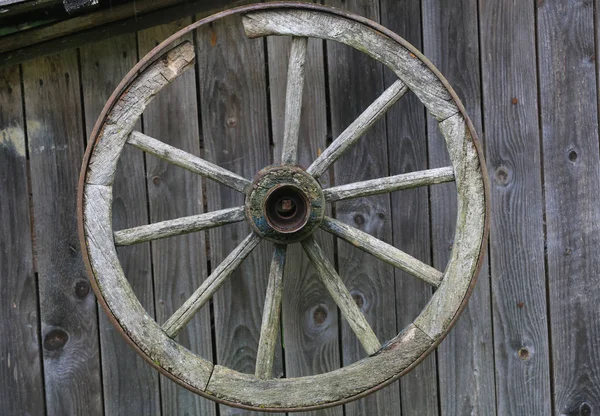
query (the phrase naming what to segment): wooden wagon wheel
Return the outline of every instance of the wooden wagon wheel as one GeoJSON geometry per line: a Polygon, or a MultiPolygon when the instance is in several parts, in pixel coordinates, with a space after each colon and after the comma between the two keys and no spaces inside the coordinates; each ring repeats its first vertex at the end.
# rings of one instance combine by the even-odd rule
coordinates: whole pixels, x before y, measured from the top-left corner
{"type": "Polygon", "coordinates": [[[268,411],[297,411],[332,406],[362,397],[392,382],[418,364],[443,339],[466,304],[482,260],[488,230],[487,181],[485,167],[471,123],[455,93],[441,75],[414,47],[388,30],[369,20],[320,5],[292,3],[266,3],[226,11],[188,26],[158,46],[129,72],[108,102],[93,131],[81,172],[79,194],[79,227],[82,249],[96,295],[112,321],[142,357],[176,382],[201,395],[233,406],[268,411]],[[194,64],[194,47],[187,41],[165,53],[166,48],[183,35],[200,26],[230,15],[239,15],[247,35],[252,38],[274,35],[293,36],[289,63],[282,165],[263,168],[252,181],[134,130],[135,123],[155,94],[194,64]],[[272,379],[272,366],[282,298],[282,283],[287,244],[299,241],[320,275],[322,281],[369,356],[359,362],[325,374],[295,378],[272,379]],[[296,165],[307,39],[311,37],[336,41],[355,48],[388,66],[399,78],[371,105],[305,170],[296,165]],[[210,274],[196,292],[162,326],[147,314],[130,287],[117,257],[116,246],[129,245],[206,229],[247,220],[253,232],[210,274]],[[326,203],[454,181],[458,196],[458,212],[452,257],[442,273],[392,246],[324,214],[326,203]],[[261,330],[255,375],[243,374],[205,360],[178,344],[174,337],[263,239],[275,242],[261,330]],[[126,143],[245,194],[246,205],[114,232],[112,228],[112,186],[119,157],[126,143]],[[322,189],[318,178],[409,90],[413,91],[437,122],[447,144],[452,166],[322,189]],[[338,275],[311,234],[319,227],[436,288],[431,300],[412,324],[382,345],[338,275]]]}

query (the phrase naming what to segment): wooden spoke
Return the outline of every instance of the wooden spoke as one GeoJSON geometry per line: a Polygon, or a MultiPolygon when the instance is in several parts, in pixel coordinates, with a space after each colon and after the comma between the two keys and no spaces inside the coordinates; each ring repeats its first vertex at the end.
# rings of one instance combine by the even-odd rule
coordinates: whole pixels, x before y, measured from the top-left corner
{"type": "Polygon", "coordinates": [[[334,141],[312,164],[306,171],[316,177],[319,177],[326,172],[330,165],[342,155],[344,151],[357,141],[377,121],[385,114],[387,110],[401,98],[408,90],[406,86],[402,81],[398,80],[391,86],[378,98],[342,133],[334,141]]]}
{"type": "Polygon", "coordinates": [[[304,37],[293,37],[289,62],[288,72],[284,132],[282,162],[284,164],[296,164],[298,157],[298,139],[300,127],[304,85],[305,75],[305,68],[308,38],[304,37]]]}
{"type": "Polygon", "coordinates": [[[433,169],[415,172],[349,184],[330,188],[323,191],[327,202],[331,202],[385,193],[424,186],[437,184],[454,181],[454,169],[450,167],[433,169]]]}
{"type": "Polygon", "coordinates": [[[164,324],[162,328],[171,338],[175,337],[222,285],[226,279],[235,270],[260,242],[260,238],[257,234],[252,233],[237,246],[201,285],[194,293],[164,324]]]}
{"type": "Polygon", "coordinates": [[[190,171],[216,181],[222,184],[240,192],[245,193],[251,184],[250,181],[236,174],[191,154],[182,150],[169,145],[137,131],[133,131],[129,137],[127,143],[136,147],[144,151],[190,171]]]}
{"type": "Polygon", "coordinates": [[[286,258],[286,254],[287,246],[276,244],[274,250],[263,314],[260,339],[257,356],[255,374],[257,378],[264,379],[272,378],[272,373],[276,341],[279,331],[281,306],[283,291],[283,276],[286,258]]]}
{"type": "Polygon", "coordinates": [[[412,275],[438,288],[443,278],[443,273],[422,262],[394,247],[366,233],[332,218],[325,217],[321,224],[321,228],[330,233],[346,241],[356,247],[374,256],[391,265],[412,275]]]}
{"type": "Polygon", "coordinates": [[[114,233],[114,241],[116,246],[126,246],[164,238],[196,232],[232,223],[243,221],[245,217],[245,210],[243,206],[234,208],[221,210],[204,214],[185,217],[132,228],[118,231],[114,233]]]}
{"type": "Polygon", "coordinates": [[[302,241],[302,246],[317,270],[322,282],[325,286],[359,340],[366,352],[370,355],[372,355],[381,349],[381,345],[376,335],[370,326],[362,312],[355,302],[352,296],[335,270],[334,266],[330,263],[325,254],[313,237],[307,239],[302,241]]]}

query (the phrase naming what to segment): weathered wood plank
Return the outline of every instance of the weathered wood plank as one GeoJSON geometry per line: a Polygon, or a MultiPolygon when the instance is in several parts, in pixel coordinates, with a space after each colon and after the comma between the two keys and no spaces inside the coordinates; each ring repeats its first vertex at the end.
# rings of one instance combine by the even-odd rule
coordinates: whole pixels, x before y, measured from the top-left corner
{"type": "Polygon", "coordinates": [[[286,257],[287,245],[275,245],[269,278],[262,321],[260,338],[255,373],[256,377],[266,379],[272,377],[273,364],[276,345],[281,329],[280,323],[281,309],[283,290],[283,279],[286,257]]]}
{"type": "MultiPolygon", "coordinates": [[[[441,412],[450,415],[479,414],[496,414],[493,362],[493,349],[490,304],[489,273],[485,260],[477,284],[467,307],[452,331],[438,350],[438,366],[441,412]]],[[[477,15],[477,5],[475,0],[425,0],[423,4],[423,36],[424,52],[447,78],[465,104],[468,113],[473,121],[477,131],[481,131],[481,107],[477,15]]],[[[456,220],[456,186],[449,184],[432,187],[430,200],[431,206],[433,266],[442,269],[451,255],[450,249],[455,245],[454,236],[456,220]]],[[[430,169],[448,165],[448,155],[445,142],[438,133],[437,123],[431,117],[428,123],[429,153],[430,169]]]]}
{"type": "MultiPolygon", "coordinates": [[[[393,339],[390,345],[385,346],[380,353],[329,373],[300,378],[289,378],[261,380],[249,375],[240,373],[218,365],[214,369],[207,391],[219,398],[230,399],[236,397],[240,403],[257,407],[288,408],[316,406],[347,399],[364,392],[372,385],[385,382],[398,375],[427,350],[432,344],[432,340],[415,326],[411,325],[393,339]]],[[[397,414],[397,407],[389,410],[391,414],[397,414]]]]}
{"type": "Polygon", "coordinates": [[[245,193],[251,184],[249,180],[191,154],[139,132],[133,132],[127,141],[130,144],[144,151],[190,171],[216,181],[240,192],[245,193]]]}
{"type": "Polygon", "coordinates": [[[304,250],[313,263],[319,274],[323,283],[338,306],[342,314],[357,337],[362,346],[368,355],[373,355],[381,348],[381,344],[366,319],[361,310],[356,304],[352,296],[337,273],[334,267],[326,257],[323,251],[312,237],[302,241],[302,245],[304,250]]]}
{"type": "MultiPolygon", "coordinates": [[[[283,339],[286,377],[308,376],[330,371],[339,368],[341,361],[340,357],[338,315],[337,307],[320,281],[312,264],[303,251],[300,244],[288,245],[284,285],[284,298],[282,309],[283,339]]],[[[299,141],[299,165],[307,167],[312,163],[327,145],[327,127],[326,90],[323,49],[323,42],[313,39],[308,42],[307,60],[305,68],[305,83],[299,141]]],[[[285,91],[287,82],[288,62],[291,46],[291,37],[268,37],[269,84],[275,163],[279,163],[282,152],[284,127],[285,91]]],[[[330,259],[333,259],[333,237],[326,233],[318,232],[315,237],[330,259]]],[[[302,416],[342,416],[343,407],[338,407],[301,413],[302,416]]],[[[329,176],[326,172],[319,180],[322,185],[329,184],[329,176]]]]}
{"type": "Polygon", "coordinates": [[[454,181],[454,170],[451,166],[446,168],[442,168],[406,173],[393,176],[348,184],[325,189],[324,193],[325,199],[329,202],[387,193],[424,186],[454,181]]]}
{"type": "MultiPolygon", "coordinates": [[[[148,366],[124,341],[121,336],[109,321],[105,313],[101,309],[99,318],[103,378],[104,406],[106,414],[134,414],[140,412],[149,415],[161,414],[159,396],[159,385],[157,372],[148,366]]],[[[120,80],[136,62],[137,50],[135,35],[130,35],[90,45],[80,49],[83,102],[87,136],[91,133],[97,118],[109,97],[120,80]]],[[[116,229],[134,226],[146,221],[148,217],[144,163],[142,153],[133,148],[125,148],[117,166],[114,187],[113,221],[116,229]]],[[[138,298],[150,315],[154,317],[154,301],[150,248],[148,244],[119,250],[119,258],[125,274],[138,298]]]]}
{"type": "MultiPolygon", "coordinates": [[[[600,281],[600,207],[598,203],[600,196],[600,169],[598,140],[597,67],[597,47],[594,43],[594,1],[573,1],[569,2],[538,2],[537,11],[538,67],[540,71],[541,124],[543,135],[543,158],[546,213],[548,285],[553,372],[553,414],[592,414],[600,408],[600,357],[597,353],[600,343],[600,292],[597,288],[600,281]]],[[[525,349],[521,351],[522,358],[535,357],[538,345],[524,344],[525,349]]]]}
{"type": "Polygon", "coordinates": [[[497,407],[498,414],[515,414],[552,415],[550,383],[548,330],[544,257],[544,235],[540,143],[538,116],[535,35],[535,12],[533,3],[515,7],[511,1],[479,1],[481,28],[481,45],[484,116],[486,135],[486,155],[491,179],[492,209],[490,239],[497,407]],[[507,49],[506,44],[520,47],[507,49]]]}
{"type": "Polygon", "coordinates": [[[316,177],[320,176],[347,150],[354,144],[380,119],[385,115],[386,111],[390,109],[408,90],[402,81],[398,80],[386,90],[337,137],[306,171],[316,177]]]}
{"type": "MultiPolygon", "coordinates": [[[[337,137],[369,106],[386,91],[384,81],[384,67],[373,59],[385,56],[385,47],[367,54],[339,43],[327,42],[327,47],[332,136],[337,137]]],[[[396,308],[394,284],[394,268],[338,238],[337,243],[339,273],[379,339],[384,343],[397,335],[399,330],[396,324],[396,308]]],[[[359,141],[340,158],[334,166],[335,184],[340,185],[371,179],[389,176],[389,165],[385,118],[381,117],[359,141]]],[[[335,203],[335,218],[388,243],[392,243],[392,214],[389,195],[381,195],[335,203]]],[[[398,386],[385,389],[359,401],[345,405],[346,416],[357,416],[367,414],[396,416],[401,405],[398,386]]],[[[325,3],[379,21],[380,17],[379,1],[373,0],[332,0],[325,3]]],[[[342,322],[342,344],[343,362],[345,366],[357,361],[364,356],[348,325],[342,322]]],[[[409,61],[397,60],[415,69],[416,60],[407,53],[409,61]]],[[[397,80],[387,91],[404,92],[397,80]]],[[[393,51],[401,56],[405,52],[396,44],[393,51]]],[[[333,26],[326,29],[338,34],[333,26]]],[[[408,79],[401,79],[406,84],[412,75],[407,75],[408,79]]],[[[369,38],[368,32],[359,34],[369,38]]],[[[380,45],[371,44],[376,50],[380,45]]],[[[379,33],[376,38],[383,39],[379,33]]],[[[433,82],[430,87],[436,88],[433,82]]]]}
{"type": "MultiPolygon", "coordinates": [[[[179,237],[151,242],[152,251],[157,322],[163,323],[190,297],[208,275],[204,231],[179,237]]],[[[201,156],[199,133],[195,70],[189,70],[162,91],[145,111],[143,117],[143,133],[153,137],[164,138],[166,143],[193,155],[201,156]]],[[[150,217],[151,223],[192,215],[197,215],[203,212],[202,178],[156,157],[146,155],[150,217]]],[[[215,405],[187,391],[164,378],[161,379],[162,414],[199,414],[214,415],[216,411],[215,405]]],[[[209,308],[203,308],[178,336],[177,341],[201,357],[212,362],[211,322],[209,308]]],[[[139,53],[141,57],[174,32],[191,23],[190,18],[167,25],[159,26],[138,33],[139,53]]],[[[182,40],[191,42],[193,37],[189,36],[182,40]]]]}
{"type": "Polygon", "coordinates": [[[439,286],[443,278],[443,273],[437,270],[391,245],[353,227],[332,218],[325,217],[320,227],[354,246],[405,272],[426,282],[435,287],[439,286]]]}
{"type": "Polygon", "coordinates": [[[119,246],[131,245],[154,240],[196,232],[232,223],[243,221],[245,218],[244,207],[228,209],[193,216],[183,217],[178,219],[162,221],[162,222],[141,226],[115,232],[115,244],[119,246]]]}
{"type": "Polygon", "coordinates": [[[26,120],[29,147],[39,282],[41,329],[44,351],[44,375],[48,415],[78,414],[102,414],[102,400],[96,303],[88,282],[79,251],[76,218],[76,194],[79,166],[83,153],[84,128],[82,124],[80,86],[76,53],[70,52],[35,60],[23,66],[23,74],[26,120]]]}
{"type": "MultiPolygon", "coordinates": [[[[409,93],[396,105],[388,111],[386,120],[390,166],[390,174],[402,174],[428,169],[426,119],[423,106],[414,94],[409,93]]],[[[393,245],[425,263],[431,265],[431,251],[429,205],[429,189],[422,187],[417,189],[409,189],[391,194],[393,238],[393,245]]],[[[434,352],[414,369],[400,380],[401,414],[405,416],[439,415],[436,356],[434,352]]],[[[422,50],[421,0],[416,0],[381,0],[381,23],[403,37],[417,48],[422,50]]],[[[410,324],[425,306],[432,296],[432,289],[430,285],[396,269],[396,315],[398,329],[403,328],[410,324]]],[[[385,76],[386,85],[391,85],[398,77],[387,70],[385,76]]]]}
{"type": "MultiPolygon", "coordinates": [[[[199,63],[199,75],[205,159],[247,178],[253,178],[259,170],[271,163],[268,122],[267,91],[264,45],[263,40],[250,40],[244,35],[239,17],[217,22],[198,31],[196,41],[199,56],[204,56],[199,63]]],[[[247,374],[254,374],[265,297],[272,255],[272,244],[261,244],[213,297],[215,322],[217,363],[247,374]]],[[[249,226],[243,223],[209,231],[211,250],[211,263],[215,268],[249,232],[249,226]]],[[[243,195],[207,181],[207,200],[209,210],[241,205],[245,202],[243,195]]],[[[273,374],[277,378],[284,374],[280,348],[276,349],[273,374]]],[[[241,412],[220,406],[221,415],[235,415],[241,412]]]]}
{"type": "Polygon", "coordinates": [[[292,41],[288,69],[287,85],[286,90],[285,114],[282,161],[285,164],[296,164],[298,159],[299,133],[300,129],[303,94],[304,90],[305,72],[308,38],[302,37],[294,37],[292,41]]]}
{"type": "Polygon", "coordinates": [[[0,330],[6,336],[0,344],[0,401],[3,412],[7,414],[43,414],[45,410],[43,380],[41,364],[42,351],[39,336],[39,323],[37,286],[34,272],[29,211],[29,193],[27,181],[27,170],[26,149],[19,68],[13,67],[0,71],[0,167],[0,247],[0,297],[2,298],[0,330]]]}
{"type": "Polygon", "coordinates": [[[214,271],[191,296],[165,323],[162,328],[171,337],[175,337],[189,322],[196,314],[210,299],[223,284],[228,277],[237,269],[249,254],[254,250],[261,240],[259,236],[253,233],[247,237],[224,259],[222,263],[217,266],[214,271]]]}

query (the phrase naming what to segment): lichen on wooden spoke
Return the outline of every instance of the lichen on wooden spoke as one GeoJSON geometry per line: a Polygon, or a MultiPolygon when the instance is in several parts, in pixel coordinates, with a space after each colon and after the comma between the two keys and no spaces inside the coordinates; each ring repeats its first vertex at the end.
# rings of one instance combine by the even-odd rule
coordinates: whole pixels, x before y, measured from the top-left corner
{"type": "Polygon", "coordinates": [[[182,150],[174,147],[137,131],[133,131],[126,142],[146,152],[183,168],[192,172],[216,181],[237,191],[244,193],[250,185],[250,181],[238,175],[223,168],[182,150]]]}
{"type": "Polygon", "coordinates": [[[163,330],[171,337],[175,337],[222,285],[228,277],[232,274],[259,243],[261,239],[256,234],[252,233],[241,242],[223,261],[192,295],[162,326],[163,330]]]}
{"type": "Polygon", "coordinates": [[[322,282],[340,309],[341,313],[345,318],[356,335],[367,354],[372,355],[381,349],[381,344],[373,330],[367,321],[364,315],[356,303],[332,264],[327,258],[325,254],[313,237],[310,237],[302,242],[302,246],[315,267],[320,277],[322,282]]]}
{"type": "Polygon", "coordinates": [[[393,84],[366,109],[349,127],[336,138],[333,142],[312,164],[306,171],[316,177],[323,175],[332,164],[350,147],[365,134],[367,130],[385,114],[389,108],[393,106],[408,90],[406,86],[402,81],[398,80],[393,84]]]}
{"type": "Polygon", "coordinates": [[[326,201],[331,202],[392,192],[402,190],[454,181],[454,171],[453,167],[440,168],[408,173],[382,178],[333,187],[323,190],[326,201]]]}
{"type": "Polygon", "coordinates": [[[114,241],[117,246],[126,246],[164,238],[176,236],[204,230],[224,225],[242,221],[245,219],[244,206],[207,213],[159,222],[114,232],[114,241]]]}
{"type": "Polygon", "coordinates": [[[400,250],[362,231],[329,217],[326,217],[321,224],[321,228],[360,249],[399,269],[432,285],[438,288],[443,278],[443,273],[400,250]]]}
{"type": "Polygon", "coordinates": [[[303,96],[305,75],[305,68],[308,38],[304,37],[293,37],[288,70],[287,90],[285,112],[282,163],[296,165],[298,158],[298,144],[303,96]]]}
{"type": "Polygon", "coordinates": [[[271,266],[262,320],[261,331],[258,350],[257,354],[255,376],[264,380],[272,377],[275,348],[279,331],[281,308],[283,292],[283,277],[286,258],[287,245],[275,244],[271,266]]]}

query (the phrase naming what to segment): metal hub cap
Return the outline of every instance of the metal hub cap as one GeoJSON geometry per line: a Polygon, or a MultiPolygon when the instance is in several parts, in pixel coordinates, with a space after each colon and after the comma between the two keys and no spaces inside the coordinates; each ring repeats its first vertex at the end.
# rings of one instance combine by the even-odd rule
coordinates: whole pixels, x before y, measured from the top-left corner
{"type": "Polygon", "coordinates": [[[288,244],[300,241],[311,235],[320,224],[324,217],[325,200],[322,189],[318,181],[301,168],[296,166],[270,166],[260,171],[255,178],[246,199],[246,216],[254,231],[262,237],[278,243],[288,244]]]}

